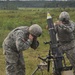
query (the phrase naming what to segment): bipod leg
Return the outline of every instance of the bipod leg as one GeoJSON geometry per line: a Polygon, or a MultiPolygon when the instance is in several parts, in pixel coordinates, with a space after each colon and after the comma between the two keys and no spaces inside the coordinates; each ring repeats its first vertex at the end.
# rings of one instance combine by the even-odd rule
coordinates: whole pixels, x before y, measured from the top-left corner
{"type": "Polygon", "coordinates": [[[40,69],[40,65],[38,65],[38,66],[34,71],[32,74],[33,75],[35,75],[36,71],[40,69]]]}

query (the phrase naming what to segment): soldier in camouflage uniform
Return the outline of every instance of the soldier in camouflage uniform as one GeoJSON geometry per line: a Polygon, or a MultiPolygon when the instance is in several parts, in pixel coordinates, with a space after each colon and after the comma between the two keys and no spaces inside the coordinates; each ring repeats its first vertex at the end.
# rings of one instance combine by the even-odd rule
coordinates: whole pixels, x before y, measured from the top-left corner
{"type": "Polygon", "coordinates": [[[75,39],[74,35],[75,31],[74,33],[75,29],[75,23],[72,21],[70,19],[69,13],[65,11],[61,12],[61,14],[59,16],[59,22],[58,20],[55,24],[55,29],[57,34],[58,40],[60,44],[59,49],[61,52],[66,53],[66,55],[70,62],[73,67],[74,71],[74,75],[75,75],[75,39]]]}
{"type": "Polygon", "coordinates": [[[42,33],[42,28],[37,24],[32,24],[34,25],[29,26],[31,27],[25,26],[18,27],[11,31],[5,39],[3,43],[3,52],[5,56],[6,64],[6,75],[25,75],[25,65],[24,62],[25,64],[22,52],[25,50],[26,50],[30,47],[34,49],[35,49],[39,46],[39,42],[37,41],[37,37],[39,37],[42,33]]]}

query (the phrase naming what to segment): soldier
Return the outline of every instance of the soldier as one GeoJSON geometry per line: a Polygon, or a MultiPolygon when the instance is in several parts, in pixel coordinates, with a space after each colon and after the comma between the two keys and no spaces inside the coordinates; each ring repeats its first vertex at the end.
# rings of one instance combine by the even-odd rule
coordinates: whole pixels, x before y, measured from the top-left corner
{"type": "Polygon", "coordinates": [[[25,75],[25,67],[24,60],[22,52],[25,50],[26,50],[30,47],[34,49],[35,49],[39,46],[39,42],[37,41],[37,37],[39,37],[42,33],[42,28],[37,24],[32,24],[34,25],[29,26],[31,27],[25,26],[18,27],[12,30],[5,39],[3,43],[3,52],[5,56],[6,66],[6,75],[25,75]]]}
{"type": "Polygon", "coordinates": [[[64,53],[66,53],[66,55],[70,62],[73,67],[74,71],[74,75],[75,75],[75,57],[74,59],[75,55],[75,39],[74,35],[75,27],[75,23],[72,21],[70,19],[69,13],[65,11],[61,12],[61,14],[59,16],[59,22],[58,20],[55,24],[55,28],[57,35],[60,46],[59,45],[59,50],[64,53]]]}

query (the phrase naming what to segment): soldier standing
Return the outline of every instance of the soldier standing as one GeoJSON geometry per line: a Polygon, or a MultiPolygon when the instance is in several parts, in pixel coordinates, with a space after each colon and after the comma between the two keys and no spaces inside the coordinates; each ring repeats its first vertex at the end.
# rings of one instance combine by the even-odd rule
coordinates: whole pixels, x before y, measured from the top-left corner
{"type": "Polygon", "coordinates": [[[74,71],[74,75],[75,75],[75,57],[74,59],[75,55],[75,39],[74,35],[75,31],[74,33],[75,29],[75,23],[72,21],[70,19],[69,13],[65,11],[64,11],[60,13],[59,18],[59,22],[58,20],[55,24],[55,29],[57,34],[58,40],[60,44],[59,49],[61,52],[66,53],[66,55],[70,62],[73,67],[74,71]]]}
{"type": "Polygon", "coordinates": [[[34,25],[29,26],[31,27],[25,26],[18,27],[12,30],[5,39],[3,43],[3,52],[5,56],[6,66],[6,75],[25,75],[25,65],[24,62],[25,64],[22,52],[25,50],[26,50],[30,47],[34,49],[35,49],[39,46],[39,42],[37,41],[37,37],[39,37],[42,33],[42,28],[37,24],[32,24],[34,25]]]}

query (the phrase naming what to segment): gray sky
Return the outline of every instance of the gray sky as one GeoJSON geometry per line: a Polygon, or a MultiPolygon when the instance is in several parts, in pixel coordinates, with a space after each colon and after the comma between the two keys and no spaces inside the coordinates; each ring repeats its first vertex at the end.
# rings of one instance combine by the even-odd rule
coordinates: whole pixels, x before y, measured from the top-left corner
{"type": "MultiPolygon", "coordinates": [[[[21,1],[69,1],[67,0],[18,0],[21,1]]],[[[15,0],[8,0],[11,1],[17,1],[15,0]]],[[[5,0],[0,0],[1,1],[7,1],[5,0]]],[[[72,0],[70,0],[70,1],[71,1],[72,0]]],[[[73,1],[74,1],[75,0],[73,0],[73,1]]]]}

